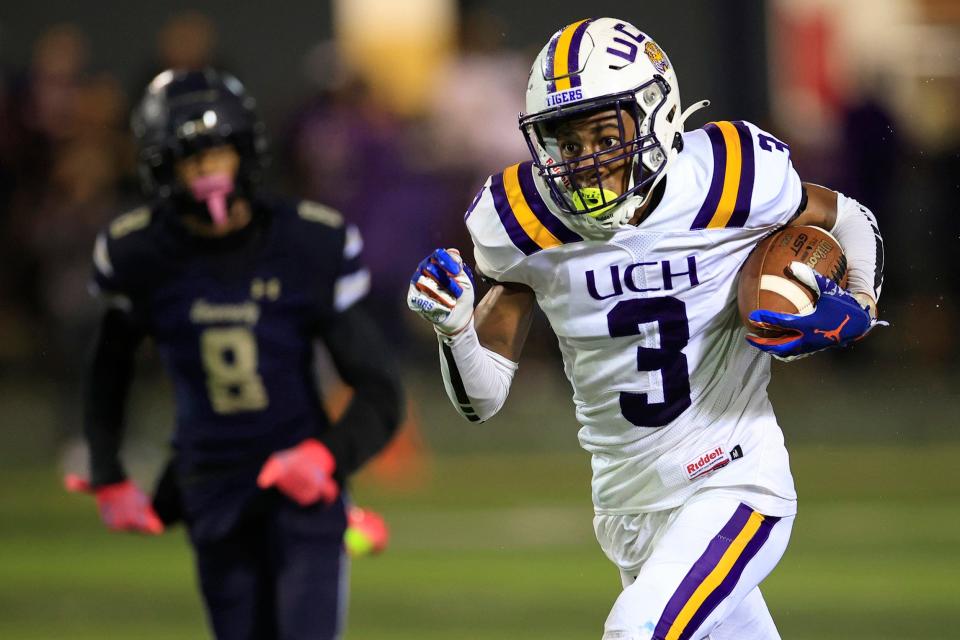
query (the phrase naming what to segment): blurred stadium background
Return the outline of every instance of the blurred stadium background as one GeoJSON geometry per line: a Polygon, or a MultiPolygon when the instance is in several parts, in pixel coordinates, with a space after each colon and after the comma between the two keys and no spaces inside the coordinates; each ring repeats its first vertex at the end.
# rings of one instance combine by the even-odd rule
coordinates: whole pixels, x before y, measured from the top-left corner
{"type": "MultiPolygon", "coordinates": [[[[139,200],[127,115],[149,77],[163,68],[215,65],[236,73],[258,99],[273,141],[272,185],[337,206],[362,229],[375,286],[369,301],[405,364],[412,410],[403,433],[389,453],[355,482],[355,499],[386,514],[395,536],[386,555],[355,561],[348,639],[597,638],[620,581],[592,539],[588,457],[578,450],[570,397],[550,330],[539,321],[505,412],[481,428],[459,421],[443,396],[432,335],[402,307],[408,271],[434,245],[468,246],[460,215],[487,174],[526,156],[516,124],[529,63],[554,29],[589,14],[624,17],[654,36],[672,58],[686,103],[705,96],[714,102],[691,126],[713,119],[750,119],[789,142],[801,176],[859,198],[877,213],[887,242],[887,278],[881,310],[892,325],[849,352],[776,367],[772,392],[792,454],[802,503],[791,548],[764,588],[785,639],[955,639],[960,590],[960,347],[957,340],[960,231],[960,4],[954,0],[677,0],[660,3],[476,0],[294,0],[272,5],[220,1],[147,3],[39,1],[6,3],[0,13],[0,462],[0,638],[198,638],[207,634],[181,529],[158,540],[109,535],[100,528],[92,501],[60,491],[62,470],[79,468],[79,383],[97,309],[86,293],[90,249],[97,226],[139,200]]],[[[130,415],[127,455],[136,476],[148,486],[162,459],[171,418],[169,388],[150,349],[142,357],[130,415]]],[[[336,380],[324,379],[333,406],[344,399],[336,380]]]]}

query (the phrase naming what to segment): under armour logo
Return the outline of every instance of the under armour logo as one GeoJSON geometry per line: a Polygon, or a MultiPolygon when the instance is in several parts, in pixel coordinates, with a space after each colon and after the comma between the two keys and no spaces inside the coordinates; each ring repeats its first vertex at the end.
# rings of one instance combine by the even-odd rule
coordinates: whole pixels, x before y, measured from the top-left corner
{"type": "Polygon", "coordinates": [[[850,318],[849,313],[837,328],[827,331],[816,329],[815,328],[814,333],[823,335],[826,339],[834,341],[838,343],[840,342],[840,334],[844,326],[846,325],[850,318]]]}

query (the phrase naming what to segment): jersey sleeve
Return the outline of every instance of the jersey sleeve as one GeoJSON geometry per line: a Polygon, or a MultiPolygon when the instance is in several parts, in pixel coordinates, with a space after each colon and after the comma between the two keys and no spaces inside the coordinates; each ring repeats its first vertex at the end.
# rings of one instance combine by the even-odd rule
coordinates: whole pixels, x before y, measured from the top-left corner
{"type": "Polygon", "coordinates": [[[151,224],[152,212],[148,207],[143,207],[119,216],[100,232],[95,239],[92,258],[91,292],[111,305],[129,311],[141,288],[138,284],[146,275],[149,269],[143,257],[146,252],[144,230],[151,224]]]}
{"type": "Polygon", "coordinates": [[[521,262],[524,256],[512,243],[499,217],[491,188],[496,177],[491,175],[476,196],[465,216],[466,225],[474,245],[474,258],[477,270],[484,276],[495,281],[511,281],[508,276],[513,268],[521,262]]]}
{"type": "Polygon", "coordinates": [[[703,199],[692,225],[691,229],[765,229],[786,224],[798,213],[802,197],[802,187],[800,179],[792,164],[789,146],[751,123],[743,121],[723,121],[708,123],[703,129],[709,141],[709,183],[705,186],[703,199]]]}
{"type": "Polygon", "coordinates": [[[522,266],[528,258],[540,252],[583,240],[581,236],[566,225],[548,203],[548,197],[538,185],[538,177],[531,161],[511,165],[501,173],[491,176],[474,200],[465,217],[466,223],[474,244],[474,255],[477,268],[484,275],[497,281],[530,284],[527,280],[531,277],[522,266]]]}
{"type": "Polygon", "coordinates": [[[342,258],[334,283],[333,304],[335,311],[342,312],[349,308],[366,296],[370,289],[371,278],[369,270],[362,261],[363,242],[360,232],[355,225],[347,225],[345,229],[342,258]]]}
{"type": "Polygon", "coordinates": [[[345,220],[341,213],[325,205],[307,200],[302,200],[291,203],[284,200],[277,200],[273,203],[274,215],[287,222],[283,225],[292,252],[299,265],[309,265],[308,276],[303,286],[313,292],[316,315],[322,322],[326,322],[336,315],[344,312],[368,295],[371,283],[371,275],[363,259],[364,243],[359,229],[345,220]]]}

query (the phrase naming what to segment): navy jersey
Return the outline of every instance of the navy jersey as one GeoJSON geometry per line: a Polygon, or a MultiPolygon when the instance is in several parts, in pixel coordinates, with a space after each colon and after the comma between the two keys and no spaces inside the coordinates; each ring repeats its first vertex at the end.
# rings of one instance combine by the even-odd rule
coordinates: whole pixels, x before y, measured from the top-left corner
{"type": "Polygon", "coordinates": [[[277,449],[289,447],[307,437],[320,437],[330,426],[321,407],[313,375],[313,340],[324,326],[365,294],[369,286],[369,274],[360,262],[361,240],[356,229],[345,224],[340,214],[317,203],[262,197],[253,204],[253,222],[241,231],[220,239],[204,239],[188,234],[168,204],[140,208],[117,218],[98,236],[94,253],[94,284],[101,294],[127,310],[137,325],[154,339],[175,388],[177,419],[173,442],[182,464],[194,468],[259,461],[277,449]]]}

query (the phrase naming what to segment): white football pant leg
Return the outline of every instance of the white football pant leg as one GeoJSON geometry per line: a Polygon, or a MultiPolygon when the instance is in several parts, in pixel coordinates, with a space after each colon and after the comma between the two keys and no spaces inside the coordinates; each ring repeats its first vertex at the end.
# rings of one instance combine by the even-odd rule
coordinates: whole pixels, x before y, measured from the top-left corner
{"type": "MultiPolygon", "coordinates": [[[[605,623],[603,640],[705,640],[721,621],[731,615],[745,598],[774,568],[786,549],[794,518],[768,518],[732,497],[711,497],[692,501],[683,506],[640,570],[636,580],[620,594],[605,623]]],[[[741,640],[767,638],[778,636],[740,636],[741,640]]]]}
{"type": "Polygon", "coordinates": [[[732,613],[723,620],[709,635],[709,640],[782,640],[759,589],[755,587],[741,602],[732,613]]]}

